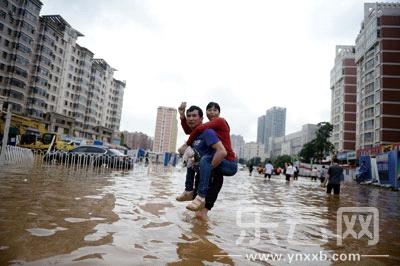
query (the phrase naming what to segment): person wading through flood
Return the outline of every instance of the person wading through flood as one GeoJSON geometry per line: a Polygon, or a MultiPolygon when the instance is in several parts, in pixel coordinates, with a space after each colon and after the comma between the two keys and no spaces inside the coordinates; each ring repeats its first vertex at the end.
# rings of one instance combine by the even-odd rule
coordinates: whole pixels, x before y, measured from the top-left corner
{"type": "MultiPolygon", "coordinates": [[[[185,113],[186,103],[182,103],[178,110],[180,115],[182,128],[183,128],[186,134],[190,134],[188,141],[179,150],[180,154],[190,145],[194,145],[195,140],[207,130],[210,129],[214,130],[218,137],[221,141],[227,153],[225,157],[216,168],[213,162],[213,156],[207,155],[201,158],[199,163],[200,183],[204,175],[205,180],[210,179],[211,172],[214,170],[219,174],[226,176],[233,176],[238,170],[236,157],[231,146],[230,137],[230,129],[226,120],[220,117],[220,106],[214,102],[210,102],[206,108],[206,113],[210,122],[205,123],[196,127],[190,127],[186,120],[185,113]]],[[[200,210],[199,216],[206,217],[209,210],[209,208],[204,208],[200,210]]],[[[193,206],[187,206],[193,210],[198,210],[197,204],[193,203],[193,206]]]]}

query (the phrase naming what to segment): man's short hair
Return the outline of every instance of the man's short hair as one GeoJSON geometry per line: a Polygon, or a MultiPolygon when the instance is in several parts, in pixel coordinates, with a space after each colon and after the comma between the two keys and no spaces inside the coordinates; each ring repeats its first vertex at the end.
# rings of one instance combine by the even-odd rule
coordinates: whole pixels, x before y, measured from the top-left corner
{"type": "Polygon", "coordinates": [[[201,108],[197,106],[191,105],[193,106],[191,106],[187,109],[186,113],[192,112],[196,110],[197,110],[200,117],[201,119],[203,116],[203,112],[201,108]]]}
{"type": "Polygon", "coordinates": [[[206,111],[207,110],[214,107],[215,108],[220,112],[220,107],[218,103],[214,102],[209,102],[206,107],[206,111]]]}

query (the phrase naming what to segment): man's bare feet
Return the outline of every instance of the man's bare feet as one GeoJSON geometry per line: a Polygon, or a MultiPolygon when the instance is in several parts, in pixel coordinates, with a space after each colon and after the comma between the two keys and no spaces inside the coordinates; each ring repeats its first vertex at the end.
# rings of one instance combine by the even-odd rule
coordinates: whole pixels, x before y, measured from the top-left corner
{"type": "Polygon", "coordinates": [[[208,215],[207,217],[208,210],[207,208],[203,208],[202,210],[196,212],[196,217],[204,221],[207,221],[208,219],[208,215]]]}

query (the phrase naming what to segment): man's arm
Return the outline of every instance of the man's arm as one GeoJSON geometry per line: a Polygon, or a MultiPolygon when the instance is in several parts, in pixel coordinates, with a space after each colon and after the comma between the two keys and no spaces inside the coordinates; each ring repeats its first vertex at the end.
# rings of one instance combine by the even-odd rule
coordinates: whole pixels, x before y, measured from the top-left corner
{"type": "Polygon", "coordinates": [[[216,131],[220,131],[220,132],[224,130],[229,130],[227,127],[225,120],[222,118],[217,118],[208,122],[198,126],[191,132],[190,131],[190,136],[186,143],[189,145],[191,145],[199,134],[203,132],[204,130],[208,129],[212,129],[216,131]]]}
{"type": "Polygon", "coordinates": [[[180,116],[181,124],[182,127],[185,133],[185,134],[189,135],[192,131],[192,130],[187,124],[185,113],[186,107],[186,102],[182,102],[180,106],[178,108],[178,112],[180,116]]]}
{"type": "Polygon", "coordinates": [[[181,125],[186,135],[187,135],[191,134],[192,130],[187,124],[186,117],[182,118],[181,119],[181,125]]]}
{"type": "Polygon", "coordinates": [[[218,141],[218,142],[212,145],[212,147],[215,151],[215,153],[212,160],[211,164],[212,168],[214,168],[218,166],[222,160],[226,157],[227,153],[226,150],[221,141],[218,141]]]}

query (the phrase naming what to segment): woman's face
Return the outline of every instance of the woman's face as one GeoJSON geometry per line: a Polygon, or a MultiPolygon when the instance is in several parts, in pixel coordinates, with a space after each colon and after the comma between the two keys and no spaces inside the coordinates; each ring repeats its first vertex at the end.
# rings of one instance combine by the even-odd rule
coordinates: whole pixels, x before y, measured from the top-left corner
{"type": "Polygon", "coordinates": [[[220,114],[217,108],[213,107],[210,107],[210,108],[206,110],[206,114],[208,118],[210,121],[214,119],[219,117],[220,114]]]}

